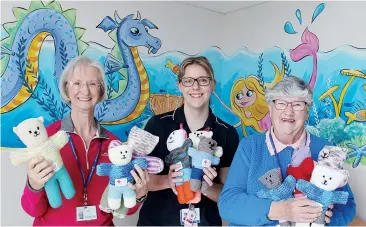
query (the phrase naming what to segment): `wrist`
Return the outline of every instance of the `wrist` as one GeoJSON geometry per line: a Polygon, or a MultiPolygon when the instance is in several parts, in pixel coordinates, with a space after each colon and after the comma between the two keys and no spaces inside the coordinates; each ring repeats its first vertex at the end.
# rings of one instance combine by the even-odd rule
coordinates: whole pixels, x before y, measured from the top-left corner
{"type": "Polygon", "coordinates": [[[138,198],[136,196],[136,201],[137,203],[141,203],[145,201],[147,196],[147,194],[144,195],[138,198]]]}
{"type": "Polygon", "coordinates": [[[280,202],[282,201],[273,201],[270,206],[270,209],[268,215],[268,219],[271,220],[279,220],[279,216],[278,211],[280,210],[279,206],[280,208],[280,202]]]}
{"type": "Polygon", "coordinates": [[[28,178],[27,181],[27,185],[30,190],[34,192],[38,192],[42,190],[44,188],[39,186],[34,182],[34,181],[28,178]]]}

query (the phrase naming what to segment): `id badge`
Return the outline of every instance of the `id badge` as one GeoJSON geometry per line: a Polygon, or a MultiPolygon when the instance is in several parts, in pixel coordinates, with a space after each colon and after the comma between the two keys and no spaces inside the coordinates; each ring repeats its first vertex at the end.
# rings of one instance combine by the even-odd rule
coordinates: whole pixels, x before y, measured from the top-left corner
{"type": "Polygon", "coordinates": [[[192,209],[181,209],[180,214],[180,219],[181,225],[188,226],[197,226],[198,223],[200,223],[200,212],[199,208],[194,208],[193,204],[191,208],[192,209]]]}
{"type": "Polygon", "coordinates": [[[81,207],[77,207],[76,210],[76,215],[77,221],[84,221],[93,220],[97,219],[96,206],[83,206],[81,207]]]}

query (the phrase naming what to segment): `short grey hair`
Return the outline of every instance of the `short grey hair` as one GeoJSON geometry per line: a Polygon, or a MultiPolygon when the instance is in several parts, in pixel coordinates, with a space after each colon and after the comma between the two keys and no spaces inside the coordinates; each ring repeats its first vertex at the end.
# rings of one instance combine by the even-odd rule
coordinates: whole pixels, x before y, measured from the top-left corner
{"type": "Polygon", "coordinates": [[[298,97],[303,98],[306,103],[310,106],[312,105],[313,101],[313,92],[309,85],[304,81],[294,76],[288,76],[277,83],[274,87],[265,89],[265,95],[267,104],[269,104],[274,101],[277,97],[298,97]]]}
{"type": "Polygon", "coordinates": [[[79,56],[69,61],[62,73],[60,77],[59,84],[59,88],[60,94],[65,103],[70,104],[71,104],[70,99],[67,94],[67,84],[70,78],[70,76],[77,72],[78,72],[79,69],[87,66],[91,66],[96,68],[99,72],[99,81],[101,85],[100,94],[100,98],[99,102],[106,100],[107,96],[106,92],[107,84],[106,82],[104,70],[102,66],[98,61],[94,60],[91,59],[85,56],[79,56]]]}

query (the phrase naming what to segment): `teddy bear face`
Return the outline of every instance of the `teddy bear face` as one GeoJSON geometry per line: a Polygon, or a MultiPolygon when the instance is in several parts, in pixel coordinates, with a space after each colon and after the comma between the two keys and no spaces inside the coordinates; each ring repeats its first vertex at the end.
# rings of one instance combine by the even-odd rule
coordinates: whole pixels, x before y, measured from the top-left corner
{"type": "Polygon", "coordinates": [[[199,148],[198,147],[200,141],[200,137],[212,138],[213,134],[213,132],[211,131],[197,131],[189,134],[189,138],[191,139],[193,143],[193,147],[195,148],[199,148]]]}
{"type": "Polygon", "coordinates": [[[268,189],[272,189],[281,185],[282,179],[281,171],[280,168],[276,168],[271,170],[270,170],[264,174],[264,175],[259,178],[260,182],[264,184],[268,189]]]}
{"type": "Polygon", "coordinates": [[[342,147],[334,146],[325,146],[320,152],[318,158],[318,163],[322,165],[328,166],[337,169],[343,169],[343,165],[345,160],[346,160],[347,154],[347,149],[342,147]]]}
{"type": "Polygon", "coordinates": [[[129,163],[131,161],[132,157],[132,152],[133,150],[131,146],[127,145],[120,145],[109,149],[108,151],[108,155],[110,160],[112,164],[117,165],[125,165],[129,163]]]}
{"type": "Polygon", "coordinates": [[[43,117],[38,117],[40,118],[31,118],[27,119],[22,122],[17,126],[13,128],[13,130],[23,143],[28,147],[36,147],[48,139],[48,135],[46,129],[44,125],[44,121],[43,117]]]}
{"type": "Polygon", "coordinates": [[[168,137],[167,142],[167,147],[169,151],[171,151],[182,146],[183,146],[185,140],[187,136],[186,135],[186,131],[182,129],[181,129],[173,131],[168,137]]]}
{"type": "Polygon", "coordinates": [[[202,136],[198,139],[200,140],[198,147],[198,150],[212,154],[214,154],[213,153],[217,146],[217,142],[211,138],[207,138],[202,136]]]}
{"type": "Polygon", "coordinates": [[[332,191],[346,184],[348,178],[346,173],[345,170],[339,170],[330,168],[326,166],[318,165],[316,165],[312,173],[312,178],[311,176],[310,182],[320,188],[327,191],[332,191]]]}

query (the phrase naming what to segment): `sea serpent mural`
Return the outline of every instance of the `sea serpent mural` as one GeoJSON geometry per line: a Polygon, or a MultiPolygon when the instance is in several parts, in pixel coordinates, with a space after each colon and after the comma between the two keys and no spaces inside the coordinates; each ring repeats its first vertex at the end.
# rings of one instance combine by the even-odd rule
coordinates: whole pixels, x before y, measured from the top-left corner
{"type": "Polygon", "coordinates": [[[75,27],[76,9],[62,10],[59,3],[53,2],[46,6],[41,1],[32,1],[28,10],[16,7],[13,11],[17,21],[4,24],[4,28],[9,35],[6,39],[1,40],[1,49],[2,53],[1,60],[1,65],[3,70],[1,78],[1,113],[6,113],[16,108],[29,99],[36,88],[40,78],[38,74],[39,62],[39,54],[43,43],[47,36],[52,36],[55,44],[55,56],[56,60],[53,78],[57,84],[60,75],[69,60],[80,54],[87,48],[87,44],[80,39],[86,29],[75,27]]]}
{"type": "MultiPolygon", "coordinates": [[[[39,63],[39,54],[43,43],[47,36],[52,36],[55,44],[55,70],[53,74],[53,82],[57,84],[62,71],[70,59],[82,54],[89,45],[80,40],[86,29],[81,28],[75,28],[76,10],[72,9],[62,11],[60,4],[55,1],[46,6],[40,1],[33,1],[28,10],[21,8],[14,8],[13,10],[18,22],[4,24],[5,30],[11,35],[2,41],[1,48],[1,64],[5,69],[1,77],[1,113],[6,113],[18,107],[28,100],[31,96],[37,99],[37,103],[42,104],[47,102],[35,92],[38,83],[46,79],[40,77],[38,73],[39,63]]],[[[120,124],[132,121],[141,115],[149,100],[150,87],[147,74],[139,55],[137,46],[143,46],[149,49],[148,53],[155,53],[161,48],[161,40],[148,34],[148,29],[157,29],[157,26],[147,19],[141,19],[139,11],[135,19],[132,13],[121,20],[116,11],[113,19],[107,15],[97,27],[109,32],[109,36],[116,44],[107,56],[105,63],[106,75],[127,67],[127,85],[125,89],[114,92],[110,89],[109,99],[96,107],[95,113],[98,120],[105,124],[120,124]]],[[[52,109],[53,104],[44,107],[54,119],[60,119],[67,110],[67,106],[60,101],[63,109],[52,109]],[[62,112],[57,116],[55,112],[62,112]]],[[[48,94],[54,98],[54,94],[48,94]]]]}

